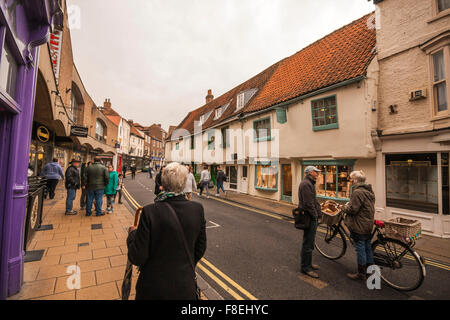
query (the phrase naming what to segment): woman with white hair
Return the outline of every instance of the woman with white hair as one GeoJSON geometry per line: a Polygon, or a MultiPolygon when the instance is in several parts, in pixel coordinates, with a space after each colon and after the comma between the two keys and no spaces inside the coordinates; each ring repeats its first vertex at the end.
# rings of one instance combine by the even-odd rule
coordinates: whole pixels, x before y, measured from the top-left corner
{"type": "Polygon", "coordinates": [[[353,187],[353,192],[350,201],[343,207],[342,211],[346,214],[345,223],[351,233],[351,237],[355,242],[357,256],[358,272],[354,274],[347,274],[348,277],[354,280],[365,280],[367,267],[374,264],[373,253],[371,246],[371,235],[374,223],[375,205],[375,196],[373,191],[371,185],[366,184],[366,177],[363,171],[353,171],[350,175],[350,180],[353,187]]]}
{"type": "Polygon", "coordinates": [[[197,289],[195,277],[195,267],[197,263],[203,256],[206,250],[206,224],[203,207],[200,203],[186,200],[184,192],[188,171],[186,167],[178,163],[171,163],[164,168],[161,179],[163,191],[157,197],[154,204],[147,205],[143,208],[138,227],[130,227],[130,233],[127,240],[128,252],[128,257],[131,263],[140,267],[140,272],[136,287],[136,300],[197,300],[197,289]]]}

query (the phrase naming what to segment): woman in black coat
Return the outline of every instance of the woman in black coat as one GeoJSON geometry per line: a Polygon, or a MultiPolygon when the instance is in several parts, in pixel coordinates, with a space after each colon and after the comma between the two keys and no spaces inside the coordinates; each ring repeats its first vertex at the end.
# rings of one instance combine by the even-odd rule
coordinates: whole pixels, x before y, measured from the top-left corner
{"type": "Polygon", "coordinates": [[[128,257],[131,263],[140,267],[140,272],[136,287],[136,300],[196,300],[196,292],[195,275],[184,244],[183,235],[179,232],[177,222],[170,210],[171,205],[179,221],[185,236],[190,256],[194,265],[202,258],[206,250],[206,224],[203,207],[200,203],[186,200],[183,191],[188,173],[186,167],[176,163],[172,163],[164,169],[161,180],[164,191],[155,199],[155,203],[144,207],[137,229],[132,226],[127,240],[128,250],[128,257]]]}

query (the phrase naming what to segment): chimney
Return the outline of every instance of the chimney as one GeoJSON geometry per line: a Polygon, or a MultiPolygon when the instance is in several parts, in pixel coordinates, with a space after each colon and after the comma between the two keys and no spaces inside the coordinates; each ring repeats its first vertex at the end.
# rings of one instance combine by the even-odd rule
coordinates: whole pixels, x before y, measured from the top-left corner
{"type": "Polygon", "coordinates": [[[213,94],[212,96],[212,91],[210,88],[208,91],[208,95],[206,97],[206,103],[207,103],[211,102],[214,98],[213,94]]]}
{"type": "Polygon", "coordinates": [[[111,103],[109,98],[106,98],[104,104],[104,108],[108,110],[111,109],[111,103]]]}

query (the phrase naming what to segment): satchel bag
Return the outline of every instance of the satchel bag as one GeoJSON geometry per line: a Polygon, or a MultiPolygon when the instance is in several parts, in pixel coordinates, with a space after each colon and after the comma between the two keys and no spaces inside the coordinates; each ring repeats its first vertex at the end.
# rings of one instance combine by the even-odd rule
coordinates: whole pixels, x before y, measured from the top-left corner
{"type": "Polygon", "coordinates": [[[196,296],[197,300],[201,300],[201,293],[197,283],[197,278],[195,270],[195,266],[191,255],[188,246],[183,229],[179,220],[174,210],[170,204],[166,202],[163,202],[168,205],[167,206],[172,214],[176,223],[177,228],[179,233],[180,234],[183,241],[184,246],[186,254],[192,268],[194,276],[194,280],[196,291],[196,296]]]}
{"type": "Polygon", "coordinates": [[[310,227],[311,219],[310,215],[306,212],[305,211],[300,209],[301,208],[294,208],[292,211],[293,216],[295,221],[295,228],[302,230],[308,229],[310,227]]]}

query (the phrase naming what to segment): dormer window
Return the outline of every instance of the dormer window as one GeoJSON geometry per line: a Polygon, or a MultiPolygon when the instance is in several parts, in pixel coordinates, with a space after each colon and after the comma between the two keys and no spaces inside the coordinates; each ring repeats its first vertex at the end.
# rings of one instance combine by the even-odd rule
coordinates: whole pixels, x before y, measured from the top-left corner
{"type": "Polygon", "coordinates": [[[237,110],[242,109],[244,106],[245,97],[245,93],[243,92],[244,93],[240,93],[237,97],[237,110]]]}
{"type": "Polygon", "coordinates": [[[243,108],[250,100],[258,90],[257,88],[253,88],[240,93],[237,97],[237,106],[236,110],[239,110],[243,108]]]}
{"type": "Polygon", "coordinates": [[[200,120],[200,125],[203,125],[208,119],[213,111],[212,109],[211,111],[210,111],[205,114],[201,116],[200,117],[199,122],[200,120]]]}
{"type": "Polygon", "coordinates": [[[216,120],[220,118],[222,116],[223,112],[223,107],[220,107],[215,110],[215,115],[214,120],[216,120]]]}

